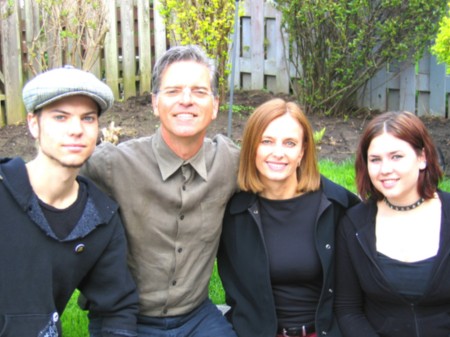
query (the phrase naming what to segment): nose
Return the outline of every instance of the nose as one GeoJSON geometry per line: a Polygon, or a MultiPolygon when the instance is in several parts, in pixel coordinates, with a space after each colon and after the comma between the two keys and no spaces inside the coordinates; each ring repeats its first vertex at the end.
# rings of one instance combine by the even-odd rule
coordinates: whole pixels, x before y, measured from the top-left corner
{"type": "Polygon", "coordinates": [[[382,174],[386,174],[392,172],[392,165],[390,161],[388,160],[382,160],[380,167],[380,171],[382,174]]]}
{"type": "Polygon", "coordinates": [[[83,128],[82,123],[80,118],[74,118],[76,117],[72,118],[71,119],[69,125],[69,131],[70,135],[79,135],[83,133],[83,128]]]}
{"type": "Polygon", "coordinates": [[[182,91],[180,99],[180,103],[185,104],[190,104],[192,101],[192,93],[190,88],[187,87],[182,90],[182,91]]]}
{"type": "Polygon", "coordinates": [[[275,144],[273,148],[272,155],[277,158],[282,158],[284,155],[284,150],[282,145],[280,144],[275,144]]]}

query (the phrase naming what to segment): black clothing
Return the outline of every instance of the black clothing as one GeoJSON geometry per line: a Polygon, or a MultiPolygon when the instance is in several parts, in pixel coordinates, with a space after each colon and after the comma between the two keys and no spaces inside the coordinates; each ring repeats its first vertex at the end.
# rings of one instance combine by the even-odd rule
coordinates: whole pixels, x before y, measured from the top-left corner
{"type": "Polygon", "coordinates": [[[286,200],[270,200],[259,197],[262,228],[264,241],[267,251],[272,289],[279,327],[295,327],[300,322],[314,322],[317,305],[320,296],[322,280],[322,269],[319,258],[315,248],[314,231],[321,194],[320,190],[286,200]],[[305,257],[298,260],[298,256],[305,257]]]}
{"type": "Polygon", "coordinates": [[[39,199],[38,200],[44,215],[52,230],[59,239],[64,239],[70,234],[75,227],[83,213],[88,197],[86,184],[80,180],[79,183],[79,189],[76,201],[71,205],[65,209],[58,209],[45,203],[39,199]]]}
{"type": "Polygon", "coordinates": [[[449,337],[450,331],[450,194],[439,190],[438,194],[442,204],[442,211],[441,230],[439,248],[423,296],[415,300],[411,300],[401,294],[386,278],[379,265],[376,248],[375,223],[377,211],[377,206],[375,202],[362,203],[350,209],[340,223],[337,235],[336,258],[336,268],[337,272],[335,309],[343,335],[349,337],[449,337]]]}
{"type": "Polygon", "coordinates": [[[1,270],[0,285],[0,335],[4,337],[61,336],[60,316],[76,287],[91,301],[91,310],[103,318],[103,336],[135,336],[138,296],[135,284],[127,267],[127,254],[126,239],[118,211],[118,206],[95,187],[93,183],[82,177],[77,177],[78,181],[86,185],[88,197],[84,211],[78,223],[68,236],[60,240],[52,230],[45,217],[30,184],[25,164],[20,158],[0,160],[0,266],[1,270]]]}
{"type": "MultiPolygon", "coordinates": [[[[277,319],[269,271],[269,265],[266,246],[263,237],[260,215],[260,207],[257,195],[242,192],[237,194],[229,201],[225,214],[224,223],[218,257],[218,268],[226,294],[227,304],[232,307],[227,313],[227,317],[232,324],[239,337],[274,337],[277,332],[277,319]]],[[[337,337],[341,336],[338,326],[333,314],[334,282],[334,245],[335,227],[347,208],[359,202],[359,198],[342,187],[322,177],[320,198],[315,225],[314,236],[315,249],[319,257],[322,269],[323,279],[320,298],[317,307],[315,322],[318,336],[337,337]]]]}

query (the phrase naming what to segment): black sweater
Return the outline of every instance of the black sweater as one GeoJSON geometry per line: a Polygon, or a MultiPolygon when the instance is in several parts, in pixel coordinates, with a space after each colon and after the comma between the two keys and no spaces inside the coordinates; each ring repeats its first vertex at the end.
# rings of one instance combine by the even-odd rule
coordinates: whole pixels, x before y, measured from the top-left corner
{"type": "Polygon", "coordinates": [[[89,181],[81,177],[87,186],[88,198],[84,212],[71,234],[63,240],[59,240],[52,231],[44,216],[29,182],[25,164],[20,158],[0,160],[0,163],[0,304],[0,330],[3,336],[11,337],[34,336],[61,336],[59,317],[62,313],[74,290],[78,288],[91,302],[91,310],[102,316],[103,322],[104,336],[133,336],[136,332],[136,321],[138,296],[134,282],[126,266],[126,240],[118,212],[118,206],[101,192],[89,181]]]}
{"type": "MultiPolygon", "coordinates": [[[[256,195],[242,192],[235,195],[228,204],[225,215],[218,257],[218,268],[226,293],[227,304],[232,307],[227,313],[227,317],[232,324],[239,337],[275,337],[277,330],[277,319],[269,271],[269,264],[263,237],[259,212],[259,205],[256,195]]],[[[322,178],[321,195],[315,227],[315,247],[320,260],[323,277],[323,282],[315,319],[317,336],[337,337],[341,336],[333,311],[334,287],[334,247],[335,229],[339,220],[347,208],[359,202],[357,196],[325,178],[322,178]]]]}
{"type": "Polygon", "coordinates": [[[411,301],[401,295],[387,280],[378,264],[376,256],[375,229],[375,220],[377,209],[375,202],[362,203],[349,210],[340,224],[337,237],[336,266],[337,279],[335,305],[340,327],[344,337],[448,337],[450,333],[450,213],[450,193],[439,192],[439,196],[442,202],[442,215],[440,245],[424,295],[417,300],[411,301]]]}

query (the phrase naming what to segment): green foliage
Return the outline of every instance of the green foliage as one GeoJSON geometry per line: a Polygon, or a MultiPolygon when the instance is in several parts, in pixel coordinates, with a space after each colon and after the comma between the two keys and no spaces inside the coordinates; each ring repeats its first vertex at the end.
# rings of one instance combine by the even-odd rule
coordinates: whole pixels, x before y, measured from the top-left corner
{"type": "Polygon", "coordinates": [[[375,72],[391,61],[403,61],[410,57],[417,59],[423,54],[424,49],[437,32],[439,20],[445,9],[445,0],[412,0],[408,1],[390,0],[373,1],[369,0],[321,0],[317,1],[305,0],[279,0],[276,6],[282,13],[284,28],[288,33],[291,54],[289,57],[294,66],[298,80],[294,89],[297,98],[306,108],[307,112],[322,112],[335,115],[349,113],[355,105],[355,94],[375,72]]]}
{"type": "MultiPolygon", "coordinates": [[[[241,116],[244,114],[250,114],[254,109],[255,108],[251,106],[239,105],[232,105],[232,112],[233,114],[237,114],[241,116]]],[[[228,112],[229,110],[229,104],[223,104],[225,105],[221,105],[219,108],[220,111],[228,112]]]]}
{"type": "Polygon", "coordinates": [[[161,0],[160,12],[165,21],[167,31],[171,40],[176,44],[196,44],[202,46],[210,57],[215,59],[216,63],[219,81],[219,95],[222,100],[225,96],[225,92],[227,88],[227,80],[230,70],[228,67],[228,62],[230,43],[230,37],[234,29],[235,0],[161,0]]]}
{"type": "MultiPolygon", "coordinates": [[[[442,19],[439,24],[439,29],[434,46],[431,49],[432,53],[436,55],[438,62],[447,64],[447,74],[450,74],[450,10],[448,10],[446,15],[442,19]]],[[[450,1],[447,6],[450,8],[450,1]]]]}
{"type": "Polygon", "coordinates": [[[77,300],[79,295],[79,291],[77,289],[72,296],[70,301],[67,306],[61,318],[62,328],[64,337],[78,337],[89,336],[88,329],[88,322],[87,311],[82,311],[77,304],[77,300]]]}
{"type": "Polygon", "coordinates": [[[314,143],[316,144],[320,144],[322,140],[324,135],[325,135],[326,127],[323,127],[322,129],[318,131],[314,131],[313,135],[314,143]]]}
{"type": "Polygon", "coordinates": [[[11,15],[13,14],[15,7],[14,0],[8,0],[1,6],[0,7],[0,19],[6,19],[11,15]]]}
{"type": "Polygon", "coordinates": [[[69,64],[88,70],[95,64],[99,56],[99,51],[104,44],[105,36],[108,30],[106,1],[102,0],[88,0],[84,1],[74,0],[35,0],[39,12],[41,25],[40,30],[36,32],[31,42],[27,45],[28,53],[27,68],[36,74],[45,70],[69,64]]]}

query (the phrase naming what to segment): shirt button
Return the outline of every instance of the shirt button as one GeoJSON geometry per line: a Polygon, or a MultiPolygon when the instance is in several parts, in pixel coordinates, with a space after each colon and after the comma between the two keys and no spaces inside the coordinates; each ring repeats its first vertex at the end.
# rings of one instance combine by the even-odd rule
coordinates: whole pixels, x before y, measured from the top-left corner
{"type": "Polygon", "coordinates": [[[186,190],[186,186],[184,184],[182,187],[183,192],[184,191],[186,190]]]}
{"type": "Polygon", "coordinates": [[[329,291],[329,293],[333,293],[333,289],[331,288],[327,291],[329,291]]]}
{"type": "Polygon", "coordinates": [[[175,286],[177,282],[175,279],[172,283],[173,286],[175,286]]]}
{"type": "Polygon", "coordinates": [[[330,244],[326,244],[325,247],[327,250],[331,249],[331,245],[330,244]]]}
{"type": "Polygon", "coordinates": [[[180,217],[180,220],[182,220],[184,219],[184,215],[182,215],[184,214],[180,215],[179,219],[180,217]]]}
{"type": "Polygon", "coordinates": [[[167,309],[163,309],[163,314],[167,314],[168,310],[167,309]]]}
{"type": "Polygon", "coordinates": [[[178,250],[178,253],[180,253],[184,250],[182,248],[178,248],[177,252],[178,250]]]}

